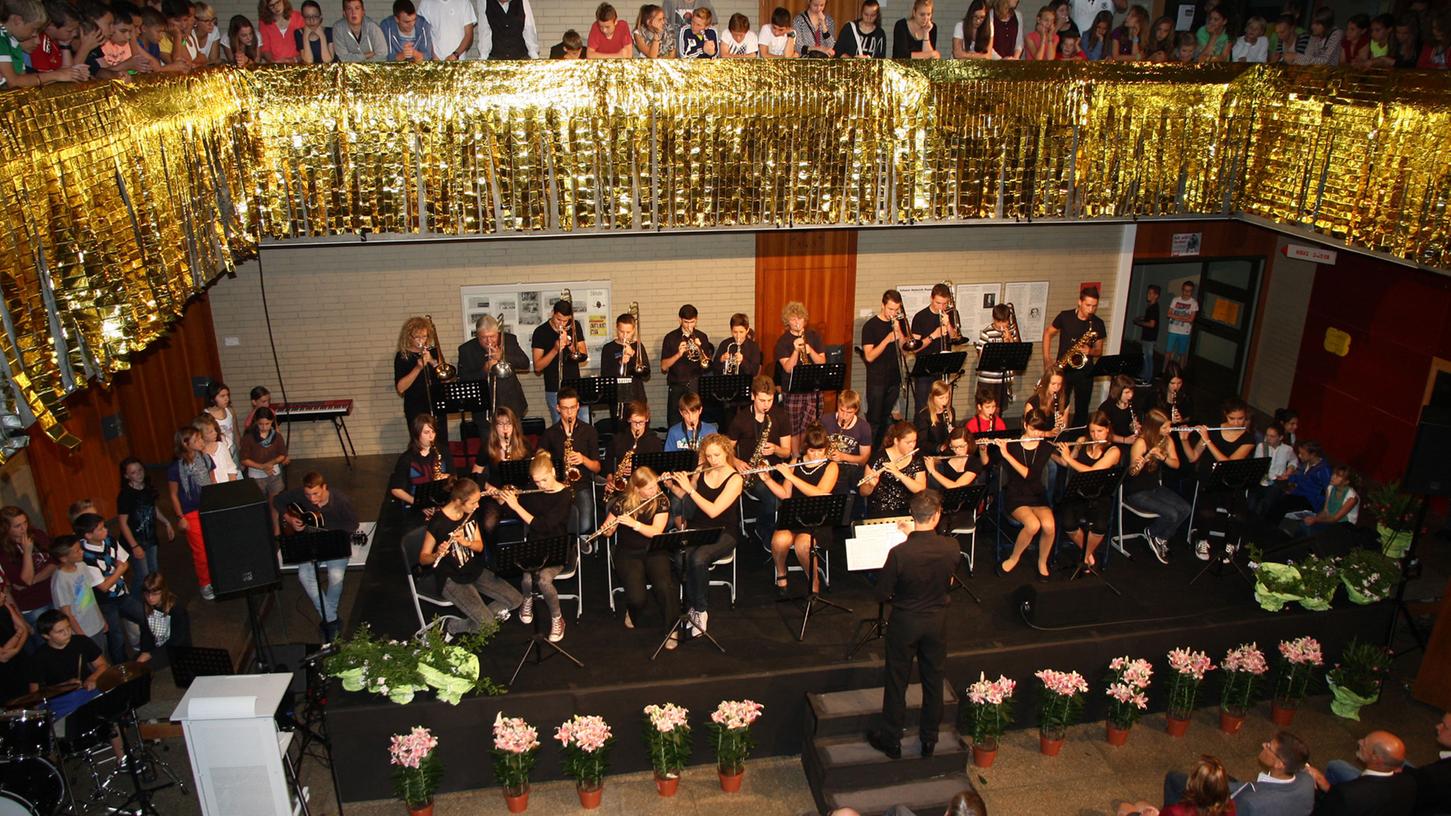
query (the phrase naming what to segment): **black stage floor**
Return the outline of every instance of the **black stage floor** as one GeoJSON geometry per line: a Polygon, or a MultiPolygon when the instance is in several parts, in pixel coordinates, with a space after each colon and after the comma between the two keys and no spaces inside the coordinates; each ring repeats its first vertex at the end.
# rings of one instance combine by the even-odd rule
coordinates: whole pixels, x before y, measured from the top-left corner
{"type": "MultiPolygon", "coordinates": [[[[701,639],[649,660],[664,633],[660,614],[653,611],[628,631],[619,612],[609,612],[604,554],[584,558],[584,616],[575,622],[573,602],[563,602],[569,628],[562,644],[586,665],[578,669],[558,656],[524,668],[511,692],[503,697],[466,699],[458,708],[440,704],[427,694],[403,707],[377,696],[338,693],[330,714],[344,798],[357,801],[389,795],[384,738],[419,723],[434,728],[441,735],[450,791],[492,784],[484,758],[490,743],[489,726],[498,710],[530,719],[547,743],[553,727],[574,713],[602,713],[617,729],[612,768],[621,771],[649,768],[638,731],[641,707],[670,700],[690,707],[697,727],[697,760],[708,754],[704,721],[718,700],[749,697],[765,703],[767,712],[756,728],[759,754],[783,755],[801,752],[805,692],[880,686],[883,642],[878,640],[846,659],[860,621],[875,617],[878,609],[865,576],[847,572],[840,542],[832,554],[833,585],[826,597],[852,608],[852,615],[828,609],[813,614],[804,642],[796,641],[802,619],[799,604],[778,602],[764,551],[752,543],[738,551],[738,604],[731,610],[727,589],[713,588],[709,629],[725,649],[724,655],[701,639]]],[[[1167,567],[1156,562],[1138,542],[1134,561],[1113,556],[1104,574],[1123,594],[1116,597],[1091,576],[1069,584],[1064,573],[1041,585],[1028,558],[1009,576],[994,575],[992,535],[979,535],[977,575],[966,582],[982,603],[957,590],[949,615],[948,677],[959,690],[980,672],[1009,674],[1021,683],[1019,725],[1031,726],[1031,672],[1044,667],[1079,670],[1093,686],[1085,716],[1090,721],[1103,715],[1098,682],[1111,658],[1124,653],[1161,663],[1168,648],[1193,645],[1217,657],[1241,641],[1256,640],[1269,652],[1280,639],[1307,634],[1319,636],[1332,656],[1352,635],[1379,641],[1389,617],[1389,606],[1357,607],[1342,603],[1328,613],[1264,612],[1254,602],[1250,586],[1236,574],[1207,575],[1189,584],[1203,565],[1181,546],[1167,567]],[[1035,626],[1028,622],[1020,606],[1026,598],[1036,604],[1035,626]],[[1049,617],[1064,621],[1052,629],[1040,625],[1049,617]]],[[[403,515],[385,507],[349,630],[365,621],[380,633],[405,638],[417,628],[398,551],[403,515]]],[[[481,657],[483,672],[505,683],[529,641],[530,628],[511,619],[481,657]]],[[[546,744],[535,773],[537,780],[559,776],[558,753],[546,744]]],[[[803,589],[804,577],[793,572],[792,591],[803,589]]]]}

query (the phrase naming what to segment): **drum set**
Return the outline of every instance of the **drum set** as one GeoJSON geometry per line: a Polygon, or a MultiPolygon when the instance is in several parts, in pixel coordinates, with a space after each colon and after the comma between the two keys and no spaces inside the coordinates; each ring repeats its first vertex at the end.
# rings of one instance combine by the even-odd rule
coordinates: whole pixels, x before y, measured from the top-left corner
{"type": "Polygon", "coordinates": [[[90,813],[158,814],[151,800],[156,791],[175,785],[186,795],[186,783],[157,757],[141,736],[136,710],[150,702],[151,669],[147,663],[134,661],[112,666],[98,677],[95,691],[83,689],[78,681],[47,687],[8,701],[0,718],[0,816],[55,816],[66,812],[78,816],[90,813]],[[67,761],[90,781],[90,794],[78,803],[76,791],[64,772],[67,761]],[[168,778],[158,784],[161,774],[168,778]]]}

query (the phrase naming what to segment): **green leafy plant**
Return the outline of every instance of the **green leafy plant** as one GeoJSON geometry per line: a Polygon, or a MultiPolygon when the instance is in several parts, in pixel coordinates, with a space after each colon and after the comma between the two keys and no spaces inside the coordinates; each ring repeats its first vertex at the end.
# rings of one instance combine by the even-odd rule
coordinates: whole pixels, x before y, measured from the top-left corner
{"type": "Polygon", "coordinates": [[[711,730],[719,771],[733,775],[741,773],[744,768],[744,763],[755,743],[749,728],[761,715],[764,706],[751,700],[722,701],[712,715],[708,726],[711,730]]]}
{"type": "Polygon", "coordinates": [[[466,692],[493,695],[502,694],[504,689],[479,672],[478,655],[496,632],[493,627],[448,642],[440,631],[431,628],[419,639],[403,641],[378,638],[365,623],[351,637],[338,640],[339,651],[324,664],[326,674],[340,679],[345,690],[377,693],[401,704],[409,703],[418,691],[435,688],[441,700],[455,705],[466,692]]]}
{"type": "Polygon", "coordinates": [[[1389,597],[1395,583],[1399,579],[1401,571],[1397,561],[1375,550],[1357,549],[1343,558],[1340,564],[1340,578],[1347,590],[1348,597],[1355,603],[1366,604],[1377,602],[1389,597]]]}
{"type": "Polygon", "coordinates": [[[1077,671],[1063,672],[1045,668],[1034,674],[1040,680],[1038,714],[1040,731],[1049,734],[1058,734],[1077,721],[1081,714],[1084,698],[1089,686],[1077,671]]]}
{"type": "Polygon", "coordinates": [[[1012,700],[1016,686],[1016,681],[1000,675],[997,680],[989,681],[980,672],[980,679],[967,688],[967,703],[959,710],[964,727],[971,735],[973,743],[981,748],[995,744],[1013,720],[1013,707],[1012,700]]]}
{"type": "Polygon", "coordinates": [[[1300,576],[1300,606],[1313,611],[1324,611],[1329,609],[1334,596],[1340,585],[1339,569],[1334,559],[1311,555],[1297,565],[1300,576]]]}
{"type": "Polygon", "coordinates": [[[529,788],[529,777],[540,745],[537,730],[521,718],[507,718],[499,711],[493,724],[493,749],[495,778],[506,791],[516,796],[529,788]]]}
{"type": "Polygon", "coordinates": [[[556,729],[555,737],[560,743],[565,756],[564,769],[567,775],[575,779],[578,785],[583,788],[592,789],[600,786],[608,765],[608,754],[614,739],[610,728],[602,717],[595,715],[575,715],[556,729]]]}
{"type": "Polygon", "coordinates": [[[1390,668],[1390,653],[1383,647],[1361,642],[1353,638],[1343,651],[1339,662],[1327,672],[1327,678],[1336,685],[1363,697],[1374,697],[1378,695],[1390,668]]]}

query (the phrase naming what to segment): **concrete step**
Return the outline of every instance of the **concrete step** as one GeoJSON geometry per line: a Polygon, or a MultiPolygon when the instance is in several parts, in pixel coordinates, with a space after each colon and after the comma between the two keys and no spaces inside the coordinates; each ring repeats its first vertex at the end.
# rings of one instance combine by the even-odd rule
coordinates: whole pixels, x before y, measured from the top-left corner
{"type": "Polygon", "coordinates": [[[823,811],[828,813],[838,808],[851,807],[864,816],[879,816],[894,805],[905,805],[914,812],[926,816],[934,816],[943,812],[954,795],[972,786],[970,779],[961,772],[925,779],[906,781],[881,787],[842,789],[827,793],[823,801],[823,811]]]}
{"type": "Polygon", "coordinates": [[[820,780],[811,780],[824,792],[840,789],[885,786],[911,779],[921,779],[963,772],[967,767],[969,751],[963,744],[957,730],[949,725],[940,730],[935,752],[931,758],[920,757],[920,743],[913,729],[902,740],[902,758],[891,760],[867,742],[864,733],[814,738],[806,749],[814,756],[805,761],[809,778],[815,770],[820,780]]]}
{"type": "MultiPolygon", "coordinates": [[[[807,723],[807,738],[855,734],[860,735],[870,728],[880,726],[879,714],[882,708],[883,688],[877,687],[807,695],[813,721],[807,723]]],[[[914,732],[921,710],[921,684],[915,683],[908,686],[906,697],[908,733],[914,732]]],[[[958,713],[958,699],[949,682],[943,680],[944,709],[943,723],[956,724],[958,713]]]]}

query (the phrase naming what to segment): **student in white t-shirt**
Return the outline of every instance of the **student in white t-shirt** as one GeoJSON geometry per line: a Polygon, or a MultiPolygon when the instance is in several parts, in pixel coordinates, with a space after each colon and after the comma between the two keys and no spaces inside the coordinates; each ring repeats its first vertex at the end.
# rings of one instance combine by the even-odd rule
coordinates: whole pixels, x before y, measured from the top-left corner
{"type": "Polygon", "coordinates": [[[1247,21],[1244,35],[1236,40],[1232,48],[1231,57],[1232,62],[1264,63],[1268,61],[1269,49],[1269,42],[1266,36],[1266,22],[1263,17],[1253,16],[1247,21]]]}
{"type": "Polygon", "coordinates": [[[1267,458],[1271,461],[1259,486],[1251,491],[1249,498],[1251,513],[1261,517],[1275,499],[1285,493],[1285,481],[1295,472],[1298,462],[1293,445],[1284,440],[1284,427],[1278,422],[1273,422],[1264,430],[1264,439],[1255,447],[1254,458],[1267,458]]]}
{"type": "Polygon", "coordinates": [[[1173,299],[1169,306],[1167,315],[1168,323],[1165,367],[1172,363],[1178,363],[1181,367],[1186,363],[1192,326],[1199,310],[1199,304],[1194,298],[1195,284],[1191,281],[1185,281],[1181,287],[1181,295],[1173,299]]]}
{"type": "Polygon", "coordinates": [[[759,58],[759,51],[757,36],[751,29],[750,19],[743,14],[735,13],[729,19],[726,33],[720,39],[721,58],[759,58]]]}
{"type": "Polygon", "coordinates": [[[798,56],[794,30],[792,26],[790,13],[786,8],[776,7],[772,13],[770,23],[761,27],[758,37],[759,54],[763,58],[794,58],[798,56]]]}

